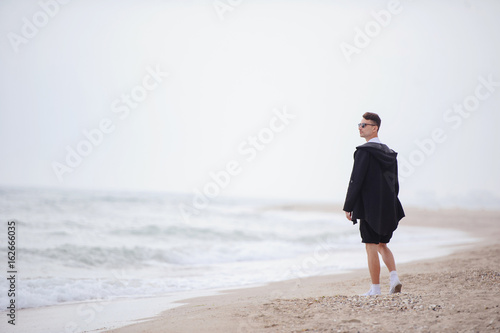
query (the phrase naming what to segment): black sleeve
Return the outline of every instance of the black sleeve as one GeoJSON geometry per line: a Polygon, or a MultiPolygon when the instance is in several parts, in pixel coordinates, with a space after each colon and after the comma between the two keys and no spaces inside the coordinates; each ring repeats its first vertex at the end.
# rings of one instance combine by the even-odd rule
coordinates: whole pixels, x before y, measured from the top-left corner
{"type": "Polygon", "coordinates": [[[354,163],[344,205],[343,210],[347,212],[352,212],[359,195],[368,169],[369,163],[369,153],[362,149],[358,149],[354,155],[354,163]]]}
{"type": "Polygon", "coordinates": [[[395,182],[395,193],[397,197],[399,193],[399,188],[398,175],[399,177],[398,170],[398,165],[396,160],[396,165],[395,182]]]}

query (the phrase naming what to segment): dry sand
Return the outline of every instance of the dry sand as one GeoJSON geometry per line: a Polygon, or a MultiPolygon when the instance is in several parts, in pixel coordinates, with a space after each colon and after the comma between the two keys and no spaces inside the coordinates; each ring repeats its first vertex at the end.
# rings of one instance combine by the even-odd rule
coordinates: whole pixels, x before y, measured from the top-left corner
{"type": "MultiPolygon", "coordinates": [[[[484,211],[449,210],[434,211],[430,210],[407,209],[407,217],[401,222],[408,225],[459,229],[482,239],[477,243],[466,245],[450,256],[429,260],[398,265],[398,270],[403,286],[402,294],[388,295],[388,274],[384,269],[382,275],[382,295],[369,297],[358,296],[369,288],[368,269],[345,274],[307,278],[275,283],[260,287],[227,291],[222,295],[203,297],[181,301],[184,305],[164,312],[151,320],[116,329],[110,332],[269,332],[500,332],[500,212],[484,211]]],[[[281,207],[290,210],[318,210],[339,211],[339,207],[310,207],[281,207]]]]}

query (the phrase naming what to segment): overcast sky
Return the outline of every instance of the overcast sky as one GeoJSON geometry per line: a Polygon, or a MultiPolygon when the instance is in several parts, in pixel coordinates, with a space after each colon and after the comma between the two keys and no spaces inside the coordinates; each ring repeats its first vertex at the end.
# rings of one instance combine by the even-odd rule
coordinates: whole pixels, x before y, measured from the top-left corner
{"type": "Polygon", "coordinates": [[[378,112],[382,119],[380,139],[399,153],[402,204],[483,206],[500,208],[500,113],[500,3],[496,1],[273,1],[180,1],[128,0],[32,1],[0,0],[0,186],[172,191],[191,193],[219,190],[219,195],[335,202],[343,202],[351,170],[354,148],[363,142],[356,128],[364,111],[378,112]]]}

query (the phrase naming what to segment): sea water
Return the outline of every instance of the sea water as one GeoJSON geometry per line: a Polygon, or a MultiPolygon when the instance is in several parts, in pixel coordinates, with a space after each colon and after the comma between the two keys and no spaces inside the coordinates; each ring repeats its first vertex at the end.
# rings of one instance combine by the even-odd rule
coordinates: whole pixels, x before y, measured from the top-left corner
{"type": "MultiPolygon", "coordinates": [[[[125,297],[144,297],[169,295],[182,292],[237,287],[346,271],[367,266],[357,226],[346,220],[343,212],[322,212],[306,210],[288,210],[279,207],[284,202],[272,201],[216,198],[203,207],[193,207],[193,196],[168,193],[132,193],[0,188],[0,213],[2,224],[0,256],[7,272],[7,222],[14,219],[17,225],[16,262],[17,275],[16,288],[16,304],[18,309],[97,300],[109,300],[125,297]]],[[[402,223],[390,244],[397,255],[398,263],[446,254],[450,251],[449,244],[471,241],[466,235],[458,231],[407,227],[402,223]]],[[[0,307],[4,312],[9,301],[7,297],[8,281],[4,277],[0,281],[0,307]]]]}

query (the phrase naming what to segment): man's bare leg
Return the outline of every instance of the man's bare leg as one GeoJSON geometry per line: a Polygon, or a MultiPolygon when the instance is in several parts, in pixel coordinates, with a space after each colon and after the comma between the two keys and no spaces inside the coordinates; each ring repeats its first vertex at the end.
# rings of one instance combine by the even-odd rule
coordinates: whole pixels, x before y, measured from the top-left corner
{"type": "Polygon", "coordinates": [[[395,261],[392,253],[385,243],[379,243],[378,246],[378,252],[381,254],[382,258],[390,273],[390,293],[397,293],[401,292],[402,285],[399,279],[397,274],[395,261]]]}
{"type": "Polygon", "coordinates": [[[379,245],[378,243],[378,251],[381,255],[384,262],[389,271],[389,272],[396,271],[396,266],[394,257],[391,251],[387,246],[388,245],[384,243],[380,243],[379,245]]]}
{"type": "Polygon", "coordinates": [[[372,283],[370,290],[364,295],[367,296],[380,294],[380,264],[378,250],[378,244],[366,243],[365,245],[367,254],[368,266],[372,283]]]}
{"type": "Polygon", "coordinates": [[[380,284],[380,264],[378,252],[378,244],[366,243],[366,249],[368,262],[368,266],[372,283],[373,284],[380,284]]]}

